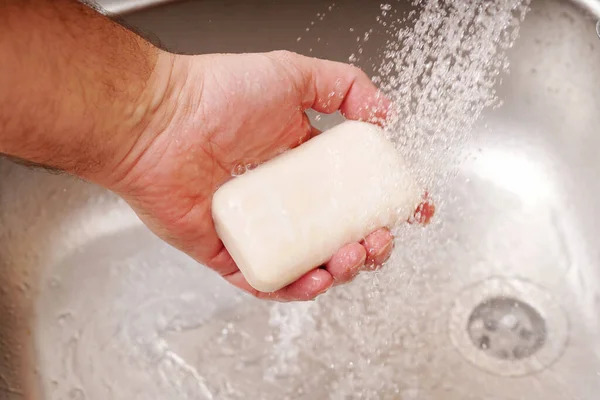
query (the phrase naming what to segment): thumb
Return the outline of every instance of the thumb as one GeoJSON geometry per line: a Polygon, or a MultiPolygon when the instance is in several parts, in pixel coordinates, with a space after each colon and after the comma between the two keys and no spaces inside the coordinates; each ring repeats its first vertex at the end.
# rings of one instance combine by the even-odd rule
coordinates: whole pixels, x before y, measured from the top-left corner
{"type": "Polygon", "coordinates": [[[280,62],[289,63],[300,75],[301,84],[299,87],[302,91],[302,104],[305,109],[311,108],[318,112],[330,114],[339,110],[347,119],[367,121],[381,124],[385,119],[391,103],[377,88],[370,79],[361,69],[348,64],[307,57],[298,54],[287,52],[274,52],[273,57],[278,58],[280,62]]]}

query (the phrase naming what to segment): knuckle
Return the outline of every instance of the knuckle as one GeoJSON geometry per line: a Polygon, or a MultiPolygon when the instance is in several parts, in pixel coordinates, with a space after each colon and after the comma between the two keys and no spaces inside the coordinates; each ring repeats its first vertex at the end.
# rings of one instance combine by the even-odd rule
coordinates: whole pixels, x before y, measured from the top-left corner
{"type": "Polygon", "coordinates": [[[269,53],[272,57],[285,61],[292,61],[300,55],[296,53],[288,50],[276,50],[269,53]]]}
{"type": "Polygon", "coordinates": [[[361,68],[357,66],[351,65],[350,67],[350,71],[353,77],[358,78],[363,78],[367,77],[367,75],[361,68]]]}

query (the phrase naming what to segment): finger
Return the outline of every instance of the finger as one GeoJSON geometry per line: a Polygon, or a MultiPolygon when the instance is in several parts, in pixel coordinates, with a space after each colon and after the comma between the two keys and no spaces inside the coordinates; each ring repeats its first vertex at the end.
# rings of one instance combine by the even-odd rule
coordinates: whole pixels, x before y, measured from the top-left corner
{"type": "Polygon", "coordinates": [[[230,275],[239,270],[235,262],[227,250],[221,242],[221,248],[214,257],[207,262],[206,265],[221,275],[224,276],[230,275]]]}
{"type": "Polygon", "coordinates": [[[274,293],[281,301],[302,301],[311,300],[328,290],[332,286],[334,281],[333,278],[329,272],[321,268],[317,268],[309,272],[291,284],[280,290],[274,293]]]}
{"type": "Polygon", "coordinates": [[[225,277],[230,283],[260,299],[264,299],[284,302],[293,301],[304,301],[311,300],[328,290],[333,285],[333,278],[329,272],[323,269],[317,268],[307,273],[291,284],[275,292],[269,293],[261,292],[255,289],[250,285],[239,271],[230,275],[225,277]]]}
{"type": "Polygon", "coordinates": [[[367,253],[365,247],[358,243],[352,243],[343,247],[325,264],[325,268],[332,276],[335,284],[340,284],[350,282],[360,271],[366,261],[367,253]]]}
{"type": "Polygon", "coordinates": [[[303,105],[307,108],[312,108],[317,111],[330,114],[339,110],[348,119],[382,123],[386,118],[391,102],[377,88],[366,74],[358,68],[347,64],[325,60],[316,59],[297,55],[297,64],[304,75],[305,93],[303,105]]]}
{"type": "Polygon", "coordinates": [[[366,250],[367,256],[366,266],[370,269],[378,269],[390,256],[394,245],[393,236],[388,229],[383,228],[372,233],[365,238],[362,244],[366,250]]]}
{"type": "Polygon", "coordinates": [[[428,225],[435,214],[436,210],[435,204],[429,197],[428,193],[426,191],[423,197],[422,202],[418,205],[412,217],[407,222],[411,224],[416,223],[422,225],[428,225]]]}

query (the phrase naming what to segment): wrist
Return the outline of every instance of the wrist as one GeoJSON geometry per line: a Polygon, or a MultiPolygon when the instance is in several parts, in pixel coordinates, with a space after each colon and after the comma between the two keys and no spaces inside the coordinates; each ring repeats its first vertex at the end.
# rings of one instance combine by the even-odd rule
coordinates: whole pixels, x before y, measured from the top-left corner
{"type": "Polygon", "coordinates": [[[167,104],[175,91],[174,77],[178,56],[155,48],[151,70],[140,89],[131,93],[127,102],[116,109],[117,114],[112,121],[108,121],[100,130],[107,133],[114,132],[114,140],[107,152],[108,157],[104,160],[102,168],[88,174],[88,179],[111,189],[116,189],[143,155],[145,151],[155,140],[169,119],[169,108],[167,104]]]}
{"type": "Polygon", "coordinates": [[[0,36],[8,36],[11,40],[0,41],[0,52],[5,56],[0,59],[0,129],[0,153],[24,160],[31,164],[54,168],[106,186],[110,185],[120,174],[122,165],[135,156],[140,143],[152,140],[154,115],[166,97],[175,56],[162,51],[139,36],[74,0],[58,0],[51,2],[16,2],[0,7],[0,36]]]}
{"type": "Polygon", "coordinates": [[[0,7],[0,36],[8,36],[11,40],[0,41],[0,53],[5,55],[0,61],[0,88],[0,153],[24,160],[31,164],[59,169],[106,186],[123,160],[127,158],[146,131],[145,126],[153,109],[162,99],[161,89],[169,79],[169,61],[174,57],[160,50],[139,36],[74,0],[57,0],[53,2],[14,2],[0,7]]]}
{"type": "Polygon", "coordinates": [[[167,151],[171,144],[171,132],[175,132],[182,127],[179,122],[184,114],[189,111],[190,106],[182,94],[187,81],[192,57],[178,55],[162,51],[157,54],[156,63],[143,91],[137,100],[131,104],[126,113],[127,125],[120,135],[126,139],[119,144],[121,151],[110,167],[104,169],[92,180],[122,195],[135,191],[134,186],[151,168],[156,160],[160,159],[162,153],[167,151]]]}

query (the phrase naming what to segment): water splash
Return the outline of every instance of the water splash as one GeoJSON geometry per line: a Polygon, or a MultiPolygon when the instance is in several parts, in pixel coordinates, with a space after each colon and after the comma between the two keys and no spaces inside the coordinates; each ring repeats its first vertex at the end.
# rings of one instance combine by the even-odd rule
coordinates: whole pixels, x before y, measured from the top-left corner
{"type": "MultiPolygon", "coordinates": [[[[354,283],[338,288],[319,299],[308,308],[302,305],[277,305],[272,308],[271,323],[277,330],[276,343],[271,350],[272,367],[264,376],[272,379],[275,370],[280,384],[288,382],[297,393],[308,393],[317,398],[382,398],[428,398],[425,393],[442,385],[452,368],[452,350],[444,341],[446,326],[443,321],[448,302],[437,289],[443,286],[447,292],[460,285],[439,262],[446,255],[439,251],[437,260],[431,257],[430,245],[451,249],[454,234],[444,231],[443,223],[437,221],[429,232],[411,230],[398,232],[403,254],[396,253],[385,270],[359,277],[354,283]],[[321,377],[293,383],[285,378],[293,375],[309,377],[316,368],[321,377]],[[435,242],[442,237],[444,243],[435,242]]],[[[414,11],[404,14],[390,4],[383,4],[377,21],[390,35],[385,47],[383,61],[374,80],[394,103],[386,128],[401,154],[410,161],[415,175],[423,185],[431,190],[434,198],[447,191],[447,184],[460,164],[460,151],[470,137],[473,126],[486,108],[500,106],[495,89],[502,73],[507,72],[508,62],[506,51],[513,45],[529,5],[529,0],[496,0],[483,2],[474,0],[419,0],[413,2],[414,11]]],[[[350,61],[358,61],[370,31],[365,34],[358,51],[350,56],[350,61]]]]}
{"type": "Polygon", "coordinates": [[[519,33],[519,26],[529,7],[529,0],[498,0],[481,2],[476,0],[415,0],[413,6],[420,7],[419,12],[414,12],[403,18],[394,17],[391,21],[385,17],[391,9],[390,5],[382,6],[382,16],[379,23],[395,26],[407,20],[411,23],[396,30],[386,46],[384,53],[384,61],[379,69],[379,75],[374,79],[394,103],[387,127],[400,152],[412,162],[416,176],[429,188],[455,172],[450,166],[456,161],[457,154],[471,134],[472,125],[480,118],[483,109],[501,104],[496,95],[496,87],[500,74],[507,71],[509,65],[506,50],[512,46],[519,33]]]}

